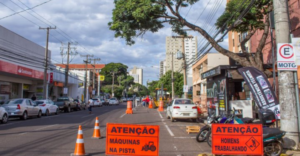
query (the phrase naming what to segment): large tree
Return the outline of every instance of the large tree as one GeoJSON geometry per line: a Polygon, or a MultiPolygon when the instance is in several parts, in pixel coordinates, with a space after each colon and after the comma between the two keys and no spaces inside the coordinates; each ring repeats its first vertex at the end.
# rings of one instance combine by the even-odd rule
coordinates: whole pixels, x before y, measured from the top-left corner
{"type": "Polygon", "coordinates": [[[148,31],[155,32],[164,27],[164,23],[169,23],[172,27],[173,31],[181,35],[188,35],[183,29],[183,27],[187,27],[199,33],[206,38],[213,47],[219,52],[229,57],[238,62],[243,66],[247,67],[252,66],[264,72],[267,76],[271,76],[272,73],[268,70],[263,69],[262,51],[266,41],[269,31],[269,16],[263,16],[268,14],[272,5],[271,0],[232,0],[227,4],[225,14],[219,18],[216,24],[223,32],[231,30],[242,32],[249,32],[246,38],[241,43],[242,50],[245,56],[244,58],[220,46],[216,40],[202,28],[186,20],[179,11],[179,7],[187,7],[198,2],[200,0],[114,0],[115,8],[113,12],[112,22],[108,23],[111,30],[115,31],[115,37],[121,37],[126,39],[128,45],[134,44],[133,38],[144,34],[148,31]],[[251,55],[245,49],[245,44],[257,30],[262,30],[264,31],[258,47],[255,54],[251,55]]]}
{"type": "Polygon", "coordinates": [[[114,75],[115,77],[114,81],[116,82],[113,83],[117,84],[118,82],[118,77],[121,76],[126,77],[127,73],[128,66],[125,65],[121,63],[108,63],[110,64],[106,64],[106,66],[102,69],[101,70],[100,75],[104,75],[105,77],[105,79],[103,83],[104,85],[108,84],[112,84],[112,79],[113,73],[112,75],[113,71],[115,73],[114,75]]]}

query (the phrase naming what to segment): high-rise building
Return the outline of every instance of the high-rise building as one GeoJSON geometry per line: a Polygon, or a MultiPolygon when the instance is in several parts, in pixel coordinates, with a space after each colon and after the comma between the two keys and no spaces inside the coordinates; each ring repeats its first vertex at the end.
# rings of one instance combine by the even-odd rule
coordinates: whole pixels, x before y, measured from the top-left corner
{"type": "MultiPolygon", "coordinates": [[[[172,70],[172,56],[173,58],[173,67],[174,71],[181,72],[182,74],[183,70],[183,61],[181,58],[180,60],[176,59],[176,54],[178,51],[182,52],[182,46],[185,46],[184,47],[186,63],[188,64],[190,62],[195,58],[197,51],[197,38],[195,37],[189,38],[185,38],[184,41],[184,45],[183,44],[182,40],[184,39],[182,38],[180,38],[166,37],[166,54],[165,67],[166,71],[171,70],[172,70]]],[[[192,77],[192,71],[191,66],[188,66],[187,72],[187,76],[190,77],[192,77]]]]}
{"type": "Polygon", "coordinates": [[[160,61],[160,67],[159,65],[160,69],[160,77],[162,77],[166,72],[166,61],[164,60],[162,61],[160,61]]]}
{"type": "Polygon", "coordinates": [[[143,84],[143,69],[135,67],[133,69],[129,71],[129,75],[130,75],[134,78],[134,82],[137,83],[141,84],[142,86],[143,84]]]}

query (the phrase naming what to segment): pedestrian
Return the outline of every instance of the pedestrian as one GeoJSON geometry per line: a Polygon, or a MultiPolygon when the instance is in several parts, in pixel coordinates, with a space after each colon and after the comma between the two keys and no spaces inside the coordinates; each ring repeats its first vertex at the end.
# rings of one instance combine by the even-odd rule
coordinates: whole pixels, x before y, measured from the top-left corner
{"type": "Polygon", "coordinates": [[[34,93],[32,97],[31,96],[32,101],[35,101],[37,99],[34,93]]]}
{"type": "Polygon", "coordinates": [[[150,100],[148,94],[145,99],[141,100],[143,101],[143,105],[145,108],[146,104],[147,104],[147,106],[150,100]]]}
{"type": "Polygon", "coordinates": [[[87,105],[89,112],[89,114],[92,114],[92,107],[93,105],[91,101],[89,99],[88,101],[88,105],[87,105]]]}

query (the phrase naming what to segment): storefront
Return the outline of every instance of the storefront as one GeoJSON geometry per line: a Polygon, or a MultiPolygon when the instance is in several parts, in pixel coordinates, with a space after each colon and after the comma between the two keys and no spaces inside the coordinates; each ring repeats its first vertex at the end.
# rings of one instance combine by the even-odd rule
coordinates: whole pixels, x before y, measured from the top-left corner
{"type": "Polygon", "coordinates": [[[217,115],[230,113],[230,112],[234,106],[235,108],[241,117],[253,117],[252,113],[254,104],[251,98],[250,90],[249,90],[242,77],[238,72],[237,68],[241,66],[220,65],[205,72],[201,74],[201,79],[206,79],[207,81],[206,89],[207,95],[207,106],[209,109],[209,113],[214,113],[217,115]]]}

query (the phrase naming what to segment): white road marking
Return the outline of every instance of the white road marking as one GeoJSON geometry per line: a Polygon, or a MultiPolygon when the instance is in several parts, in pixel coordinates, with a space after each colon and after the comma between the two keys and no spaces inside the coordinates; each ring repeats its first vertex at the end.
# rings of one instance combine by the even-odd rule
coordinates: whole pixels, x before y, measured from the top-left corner
{"type": "Polygon", "coordinates": [[[34,130],[40,130],[44,129],[58,125],[60,124],[56,124],[47,126],[45,126],[34,130]]]}
{"type": "Polygon", "coordinates": [[[23,135],[27,133],[25,132],[21,133],[18,135],[23,135]]]}
{"type": "Polygon", "coordinates": [[[169,125],[165,125],[166,128],[171,136],[173,137],[175,135],[173,133],[168,126],[169,125]]]}
{"type": "Polygon", "coordinates": [[[127,114],[125,112],[124,114],[119,117],[122,118],[127,114]]]}
{"type": "Polygon", "coordinates": [[[95,114],[89,114],[91,115],[87,115],[80,118],[83,118],[88,117],[93,115],[95,114]]]}
{"type": "Polygon", "coordinates": [[[197,137],[173,137],[176,139],[195,139],[197,137]]]}
{"type": "Polygon", "coordinates": [[[159,114],[161,119],[162,118],[163,118],[160,112],[159,114]]]}
{"type": "Polygon", "coordinates": [[[173,145],[175,150],[177,151],[178,150],[176,146],[175,145],[174,143],[173,145]]]}

